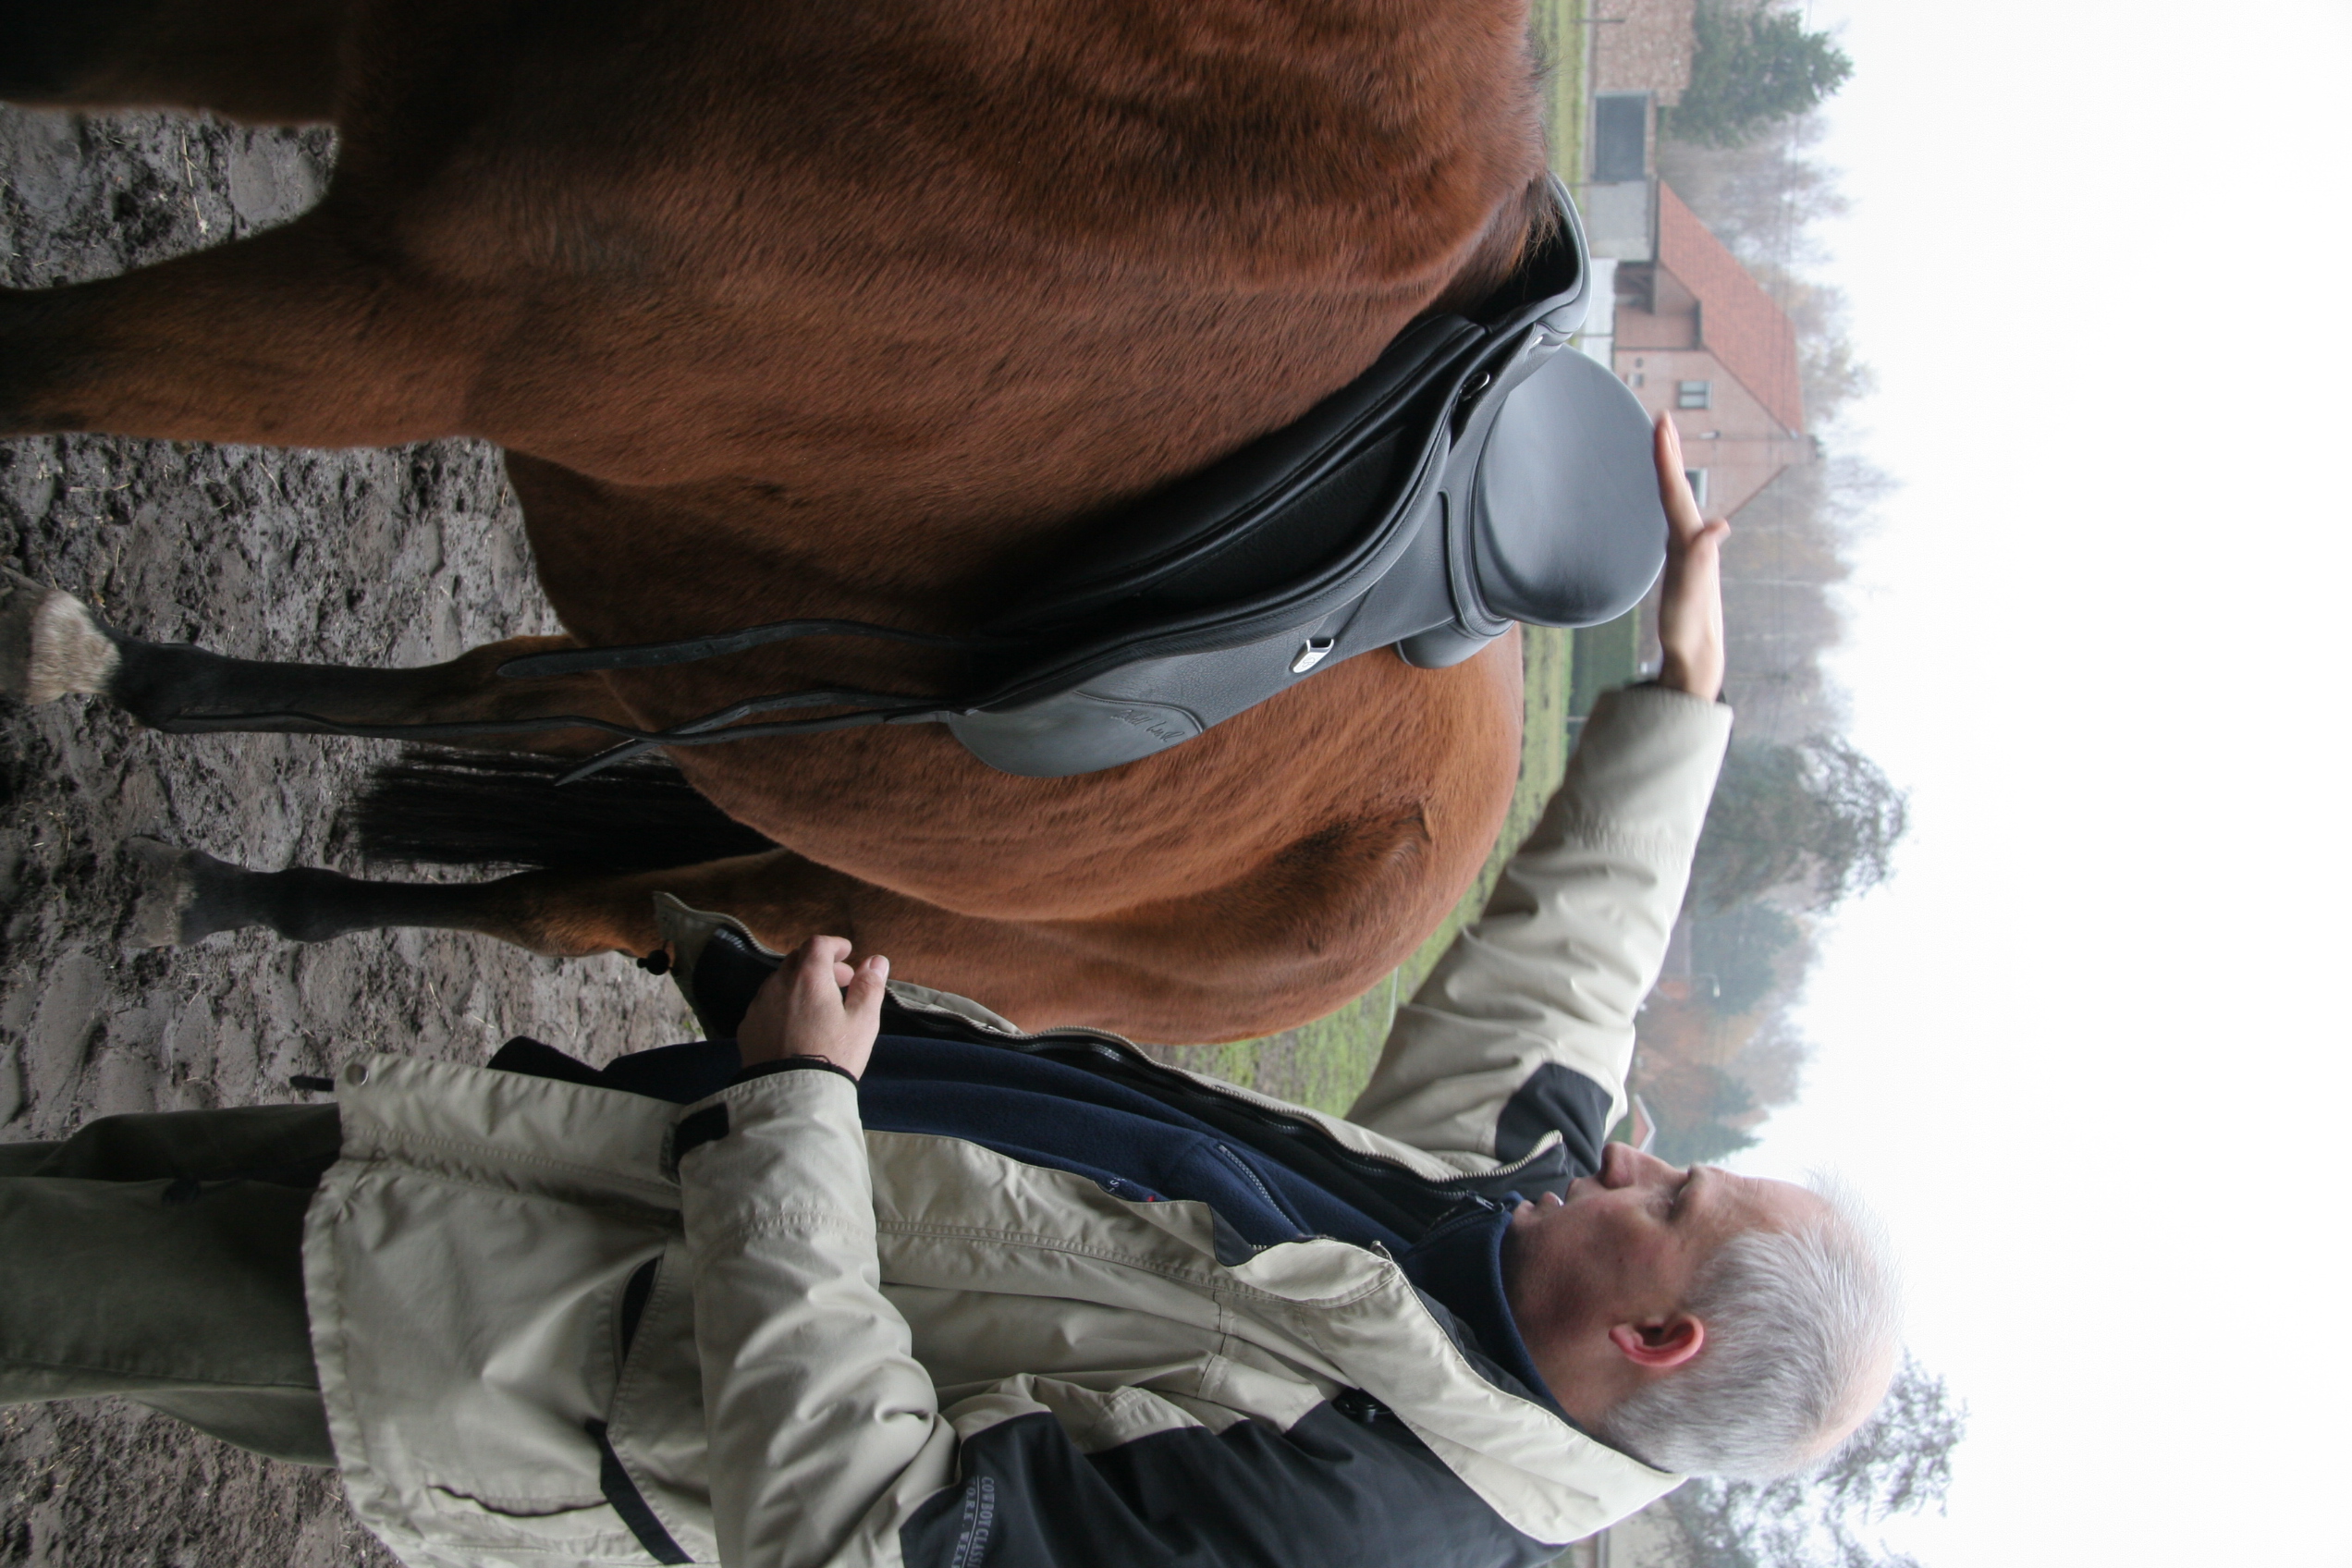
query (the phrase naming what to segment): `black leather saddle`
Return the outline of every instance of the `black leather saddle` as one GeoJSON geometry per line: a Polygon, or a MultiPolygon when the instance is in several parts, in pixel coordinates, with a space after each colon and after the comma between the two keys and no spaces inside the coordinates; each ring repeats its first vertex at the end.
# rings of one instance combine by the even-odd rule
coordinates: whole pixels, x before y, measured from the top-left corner
{"type": "Polygon", "coordinates": [[[1646,594],[1662,567],[1667,534],[1643,409],[1611,371],[1566,346],[1588,306],[1589,256],[1573,202],[1555,179],[1558,224],[1515,276],[1475,314],[1426,318],[1403,333],[1369,370],[1298,421],[1101,522],[1093,542],[972,637],[944,637],[851,621],[797,620],[668,643],[569,651],[512,660],[500,672],[517,678],[692,662],[800,636],[857,634],[958,650],[969,674],[961,690],[936,695],[824,689],[754,698],[664,732],[597,725],[628,740],[574,770],[573,778],[655,746],[692,745],[886,722],[942,722],[978,758],[1012,774],[1051,778],[1117,766],[1170,748],[1345,659],[1390,646],[1411,665],[1432,668],[1460,662],[1518,621],[1560,628],[1596,624],[1623,614],[1646,594]],[[765,712],[822,706],[851,711],[745,724],[765,712]]]}

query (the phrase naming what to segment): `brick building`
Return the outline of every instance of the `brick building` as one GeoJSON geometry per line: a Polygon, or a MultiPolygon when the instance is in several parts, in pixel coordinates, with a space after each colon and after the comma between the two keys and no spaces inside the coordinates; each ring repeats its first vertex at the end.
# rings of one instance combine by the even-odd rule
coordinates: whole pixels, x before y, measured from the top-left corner
{"type": "Polygon", "coordinates": [[[1660,104],[1672,105],[1689,83],[1693,54],[1696,0],[1613,0],[1605,8],[1609,15],[1587,19],[1594,31],[1592,46],[1592,90],[1596,94],[1625,92],[1655,93],[1660,104]]]}
{"type": "Polygon", "coordinates": [[[1695,46],[1695,0],[1611,0],[1608,16],[1587,18],[1590,40],[1587,66],[1591,119],[1586,141],[1590,168],[1578,195],[1596,257],[1647,261],[1654,225],[1655,152],[1660,110],[1677,104],[1689,84],[1695,46]]]}
{"type": "Polygon", "coordinates": [[[1678,103],[1690,83],[1695,46],[1695,0],[1611,0],[1607,16],[1590,18],[1588,164],[1576,192],[1595,263],[1597,299],[1582,332],[1584,351],[1613,368],[1652,413],[1672,410],[1702,506],[1712,515],[1730,515],[1811,447],[1806,439],[1795,330],[1784,313],[1656,173],[1659,114],[1678,103]]]}
{"type": "Polygon", "coordinates": [[[1788,317],[1670,188],[1655,182],[1656,228],[1652,261],[1620,260],[1614,269],[1615,305],[1611,364],[1650,412],[1672,412],[1701,505],[1711,515],[1730,516],[1790,464],[1810,456],[1805,435],[1795,332],[1788,317]]]}

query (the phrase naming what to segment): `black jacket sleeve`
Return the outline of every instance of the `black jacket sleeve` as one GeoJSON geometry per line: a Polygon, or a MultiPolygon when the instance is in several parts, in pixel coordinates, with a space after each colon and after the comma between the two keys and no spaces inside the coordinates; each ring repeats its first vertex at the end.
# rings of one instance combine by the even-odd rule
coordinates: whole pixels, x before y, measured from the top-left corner
{"type": "Polygon", "coordinates": [[[1320,1405],[1285,1432],[1264,1421],[1244,1420],[1218,1434],[1202,1427],[1159,1432],[1094,1453],[1083,1452],[1049,1414],[1023,1415],[965,1439],[961,1451],[962,1484],[935,1497],[902,1527],[900,1537],[907,1568],[1526,1568],[1555,1557],[1561,1546],[1538,1542],[1511,1527],[1390,1415],[1359,1394],[1320,1405]]]}

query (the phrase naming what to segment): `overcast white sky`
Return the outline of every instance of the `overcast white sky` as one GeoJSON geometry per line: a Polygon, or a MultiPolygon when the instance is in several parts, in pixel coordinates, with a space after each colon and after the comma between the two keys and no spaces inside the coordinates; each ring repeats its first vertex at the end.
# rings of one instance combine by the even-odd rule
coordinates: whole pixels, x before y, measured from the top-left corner
{"type": "Polygon", "coordinates": [[[1880,391],[1858,413],[1866,451],[1904,483],[1865,550],[1841,677],[1855,695],[1855,740],[1913,790],[1915,828],[1892,883],[1843,914],[1807,1011],[1820,1052],[1802,1106],[1780,1114],[1743,1168],[1774,1173],[1833,1163],[1878,1200],[1905,1244],[1917,1350],[1973,1407],[1948,1517],[1899,1536],[1933,1568],[2103,1564],[2352,1565],[2352,1264],[2345,1166],[2352,1146],[2352,968],[2344,955],[2352,883],[2346,828],[2347,463],[2352,463],[2352,6],[2344,0],[1814,0],[1856,62],[1823,155],[1843,167],[1855,212],[1828,236],[1880,391]]]}

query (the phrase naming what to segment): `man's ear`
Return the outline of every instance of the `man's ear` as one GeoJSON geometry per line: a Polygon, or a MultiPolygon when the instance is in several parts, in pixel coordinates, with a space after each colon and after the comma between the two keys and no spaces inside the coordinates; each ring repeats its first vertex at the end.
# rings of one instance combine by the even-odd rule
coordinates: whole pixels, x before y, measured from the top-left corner
{"type": "Polygon", "coordinates": [[[1609,1330],[1610,1339],[1623,1356],[1647,1370],[1665,1370],[1686,1363],[1697,1354],[1706,1337],[1702,1321],[1691,1315],[1679,1312],[1660,1321],[1648,1324],[1619,1323],[1609,1330]]]}

